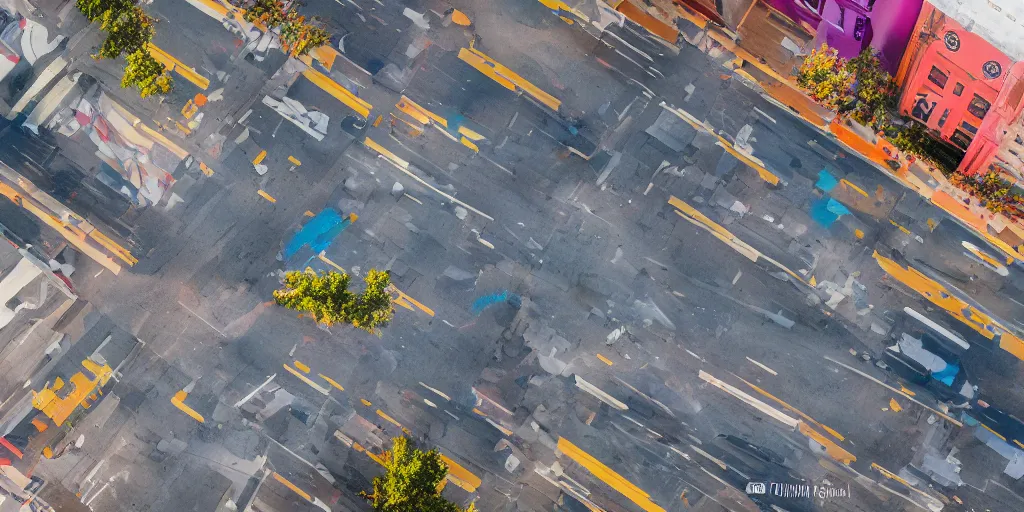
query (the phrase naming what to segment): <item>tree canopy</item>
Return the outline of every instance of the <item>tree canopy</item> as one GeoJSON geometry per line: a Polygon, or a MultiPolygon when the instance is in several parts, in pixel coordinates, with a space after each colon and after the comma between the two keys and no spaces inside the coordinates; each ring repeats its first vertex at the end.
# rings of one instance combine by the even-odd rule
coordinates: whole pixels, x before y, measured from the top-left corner
{"type": "Polygon", "coordinates": [[[283,49],[293,56],[305,55],[314,49],[329,43],[329,34],[321,25],[318,19],[312,18],[307,22],[305,17],[292,10],[287,13],[284,22],[281,26],[281,37],[283,49]]]}
{"type": "Polygon", "coordinates": [[[115,59],[123,55],[127,58],[121,83],[122,88],[137,88],[142,98],[157,94],[167,94],[171,89],[173,82],[163,65],[151,56],[148,45],[154,37],[156,20],[148,14],[132,0],[76,0],[76,7],[89,21],[100,23],[100,29],[108,34],[101,45],[96,57],[107,59],[115,59]]]}
{"type": "Polygon", "coordinates": [[[121,87],[125,88],[136,87],[139,91],[140,97],[145,98],[154,94],[165,94],[170,91],[173,82],[164,65],[153,57],[147,49],[140,49],[126,56],[127,63],[121,83],[121,87]]]}
{"type": "Polygon", "coordinates": [[[294,2],[287,7],[283,1],[277,0],[256,0],[253,6],[246,10],[243,18],[250,22],[262,25],[270,30],[278,29],[283,50],[291,56],[295,57],[307,54],[314,49],[328,43],[330,35],[316,17],[308,19],[296,11],[298,4],[294,2]]]}
{"type": "Polygon", "coordinates": [[[372,333],[379,334],[379,329],[388,325],[393,318],[394,309],[388,289],[390,285],[390,277],[387,272],[371,269],[364,278],[365,288],[362,293],[355,293],[349,290],[350,276],[344,273],[334,272],[317,272],[308,267],[305,271],[292,271],[285,274],[282,289],[274,291],[273,296],[277,304],[290,309],[310,314],[316,322],[330,326],[339,323],[345,323],[372,333]]]}
{"type": "Polygon", "coordinates": [[[106,12],[120,13],[131,9],[134,5],[133,0],[76,0],[76,6],[81,13],[91,22],[99,22],[103,17],[106,12]]]}
{"type": "Polygon", "coordinates": [[[134,6],[128,9],[121,11],[106,10],[102,15],[100,28],[108,34],[101,47],[99,53],[99,57],[113,59],[125,54],[132,54],[138,51],[146,49],[149,42],[154,38],[154,20],[140,7],[134,6]]]}
{"type": "Polygon", "coordinates": [[[370,502],[375,512],[473,512],[476,508],[472,505],[465,510],[441,496],[441,484],[447,476],[448,468],[437,450],[424,451],[411,446],[408,439],[404,437],[393,438],[391,450],[383,454],[385,475],[373,478],[373,494],[362,494],[370,502]]]}

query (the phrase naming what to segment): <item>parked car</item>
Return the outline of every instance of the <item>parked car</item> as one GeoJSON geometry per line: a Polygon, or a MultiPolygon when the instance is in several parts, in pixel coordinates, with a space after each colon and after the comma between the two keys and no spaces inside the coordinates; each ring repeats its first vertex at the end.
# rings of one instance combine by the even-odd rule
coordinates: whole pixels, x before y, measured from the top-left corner
{"type": "Polygon", "coordinates": [[[882,358],[892,371],[902,378],[927,390],[940,401],[949,403],[960,408],[967,405],[976,397],[977,389],[971,382],[969,372],[963,367],[959,356],[936,337],[926,332],[918,338],[906,333],[893,345],[886,348],[882,358]]]}
{"type": "Polygon", "coordinates": [[[1024,423],[1017,417],[982,400],[977,400],[976,407],[970,412],[984,426],[1001,437],[1008,443],[1017,448],[1024,448],[1024,423]]]}

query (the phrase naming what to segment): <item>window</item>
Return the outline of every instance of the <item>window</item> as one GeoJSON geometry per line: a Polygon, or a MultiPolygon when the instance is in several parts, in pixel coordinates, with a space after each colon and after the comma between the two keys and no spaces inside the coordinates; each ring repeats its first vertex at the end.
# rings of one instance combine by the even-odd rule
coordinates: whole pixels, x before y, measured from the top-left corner
{"type": "Polygon", "coordinates": [[[973,134],[977,134],[978,129],[972,125],[965,121],[964,121],[960,123],[960,128],[962,128],[968,132],[972,133],[973,134]]]}
{"type": "Polygon", "coordinates": [[[802,0],[802,3],[810,10],[816,13],[820,13],[821,4],[821,0],[802,0]]]}
{"type": "Polygon", "coordinates": [[[1024,145],[1024,139],[1019,135],[1015,137],[1015,143],[1019,145],[1024,145]]]}
{"type": "Polygon", "coordinates": [[[839,7],[839,17],[838,26],[844,30],[845,32],[845,19],[846,11],[845,7],[839,7]]]}
{"type": "Polygon", "coordinates": [[[916,101],[911,112],[912,117],[916,118],[923,122],[927,123],[936,104],[934,101],[928,101],[928,94],[920,92],[916,96],[916,101]]]}
{"type": "Polygon", "coordinates": [[[976,94],[968,106],[968,110],[971,114],[982,120],[989,110],[991,105],[988,101],[976,94]]]}
{"type": "Polygon", "coordinates": [[[970,145],[972,137],[966,133],[960,130],[956,130],[950,138],[951,142],[962,149],[966,151],[970,145]]]}
{"type": "Polygon", "coordinates": [[[936,104],[936,102],[929,102],[926,94],[919,93],[917,96],[917,100],[912,109],[911,115],[923,122],[927,122],[931,115],[932,111],[936,104]]]}
{"type": "Polygon", "coordinates": [[[938,127],[941,128],[945,123],[947,119],[950,112],[950,109],[945,109],[943,113],[938,122],[938,127]]]}
{"type": "Polygon", "coordinates": [[[939,87],[940,89],[944,89],[946,84],[948,80],[948,75],[946,74],[937,67],[933,66],[930,71],[928,75],[928,80],[939,87]]]}
{"type": "Polygon", "coordinates": [[[855,40],[862,41],[864,37],[869,21],[865,18],[858,16],[855,22],[854,31],[853,35],[855,40]]]}
{"type": "Polygon", "coordinates": [[[955,96],[961,96],[964,90],[964,85],[961,83],[957,82],[954,88],[953,93],[955,96]]]}

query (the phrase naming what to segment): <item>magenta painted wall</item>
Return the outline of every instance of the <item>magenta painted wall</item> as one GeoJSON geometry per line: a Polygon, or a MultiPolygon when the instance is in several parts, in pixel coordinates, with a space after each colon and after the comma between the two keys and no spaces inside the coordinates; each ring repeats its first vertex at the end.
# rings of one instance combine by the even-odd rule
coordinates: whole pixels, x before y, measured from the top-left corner
{"type": "Polygon", "coordinates": [[[764,0],[767,4],[816,34],[814,46],[820,46],[823,42],[839,50],[841,56],[847,58],[855,57],[861,50],[869,45],[881,54],[882,65],[893,75],[897,69],[921,10],[924,0],[764,0]]]}

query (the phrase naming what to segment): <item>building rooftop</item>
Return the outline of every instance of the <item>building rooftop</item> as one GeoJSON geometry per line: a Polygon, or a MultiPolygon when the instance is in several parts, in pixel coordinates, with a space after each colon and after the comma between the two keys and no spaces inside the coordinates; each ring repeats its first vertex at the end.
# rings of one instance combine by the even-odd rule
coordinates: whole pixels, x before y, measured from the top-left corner
{"type": "Polygon", "coordinates": [[[1024,61],[1024,9],[1024,3],[1019,0],[928,0],[937,8],[954,19],[969,31],[983,37],[994,46],[1015,61],[1024,61]]]}

